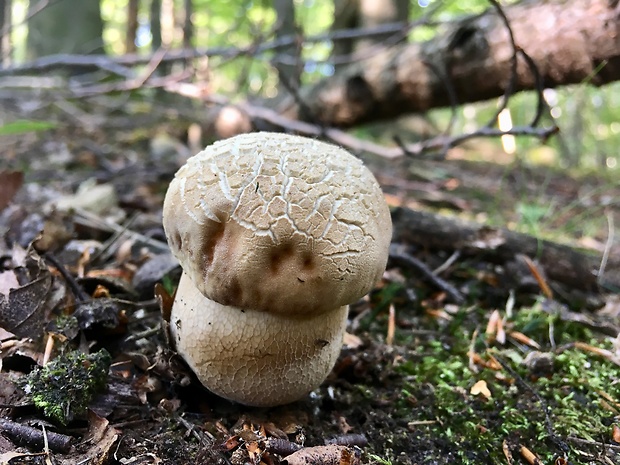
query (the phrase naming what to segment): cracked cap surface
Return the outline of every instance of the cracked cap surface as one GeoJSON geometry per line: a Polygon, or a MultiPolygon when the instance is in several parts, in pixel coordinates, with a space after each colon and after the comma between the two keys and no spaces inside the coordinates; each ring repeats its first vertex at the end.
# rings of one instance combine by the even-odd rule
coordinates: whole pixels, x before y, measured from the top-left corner
{"type": "Polygon", "coordinates": [[[356,301],[372,289],[385,269],[392,229],[389,211],[378,183],[362,162],[342,148],[304,137],[275,133],[258,132],[241,135],[217,142],[193,157],[178,171],[167,192],[164,204],[164,227],[172,251],[197,288],[207,297],[223,305],[293,316],[323,313],[356,301]]]}

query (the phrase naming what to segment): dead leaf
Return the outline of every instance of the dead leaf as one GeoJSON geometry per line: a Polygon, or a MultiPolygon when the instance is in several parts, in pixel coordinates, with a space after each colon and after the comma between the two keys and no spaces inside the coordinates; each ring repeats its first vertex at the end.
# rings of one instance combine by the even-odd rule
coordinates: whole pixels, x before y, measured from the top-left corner
{"type": "Polygon", "coordinates": [[[480,380],[474,384],[470,390],[470,393],[475,396],[480,395],[481,395],[488,399],[492,397],[489,389],[485,380],[480,380]]]}
{"type": "Polygon", "coordinates": [[[18,171],[0,171],[0,212],[9,204],[23,184],[23,173],[18,171]]]}
{"type": "Polygon", "coordinates": [[[3,298],[7,298],[11,290],[19,288],[19,283],[15,274],[12,270],[7,270],[0,273],[0,294],[3,298]]]}
{"type": "MultiPolygon", "coordinates": [[[[12,333],[8,331],[1,327],[0,328],[0,343],[4,343],[4,342],[15,338],[16,336],[12,333]]],[[[4,344],[0,344],[3,346],[4,348],[4,344]]]]}
{"type": "Polygon", "coordinates": [[[140,465],[158,465],[163,463],[161,459],[152,453],[148,453],[128,458],[121,458],[118,462],[122,465],[133,465],[131,464],[140,465]]]}
{"type": "Polygon", "coordinates": [[[23,339],[11,339],[3,341],[1,347],[2,349],[0,353],[0,368],[2,365],[2,361],[17,355],[20,358],[24,358],[32,360],[33,364],[42,365],[43,357],[44,356],[40,349],[39,345],[30,339],[25,338],[23,339]]]}
{"type": "Polygon", "coordinates": [[[62,465],[73,465],[79,463],[87,463],[90,465],[101,465],[107,462],[113,447],[120,436],[120,431],[110,425],[107,419],[103,418],[90,411],[88,418],[89,422],[89,430],[87,434],[80,444],[76,448],[76,452],[63,457],[59,462],[62,465]]]}
{"type": "Polygon", "coordinates": [[[384,197],[388,206],[393,207],[398,207],[403,205],[403,200],[402,196],[385,193],[384,192],[384,197]]]}
{"type": "Polygon", "coordinates": [[[4,294],[0,301],[0,326],[13,333],[20,338],[31,338],[35,339],[40,336],[47,321],[47,317],[52,309],[52,286],[53,280],[48,268],[33,248],[29,248],[24,263],[24,267],[17,267],[13,270],[14,276],[10,277],[5,276],[5,286],[13,287],[16,281],[21,284],[14,288],[10,288],[8,294],[4,294]]]}
{"type": "Polygon", "coordinates": [[[363,344],[363,342],[361,338],[356,335],[352,334],[348,332],[345,332],[343,340],[343,345],[350,349],[356,349],[360,348],[363,344]]]}
{"type": "Polygon", "coordinates": [[[5,435],[0,434],[0,465],[5,465],[4,457],[14,452],[17,448],[14,443],[4,436],[5,435]]]}
{"type": "Polygon", "coordinates": [[[502,318],[498,310],[494,310],[489,318],[485,332],[486,337],[489,342],[494,340],[500,344],[500,345],[504,345],[506,340],[506,334],[504,329],[503,322],[502,318]]]}
{"type": "Polygon", "coordinates": [[[465,211],[470,209],[469,203],[458,196],[448,194],[448,193],[440,191],[425,191],[416,195],[416,201],[420,202],[429,206],[436,208],[448,209],[461,211],[465,211]]]}
{"type": "Polygon", "coordinates": [[[114,185],[110,184],[96,184],[96,179],[89,179],[82,183],[75,194],[56,199],[51,202],[59,211],[84,210],[98,215],[102,215],[109,212],[117,207],[118,201],[114,185]]]}

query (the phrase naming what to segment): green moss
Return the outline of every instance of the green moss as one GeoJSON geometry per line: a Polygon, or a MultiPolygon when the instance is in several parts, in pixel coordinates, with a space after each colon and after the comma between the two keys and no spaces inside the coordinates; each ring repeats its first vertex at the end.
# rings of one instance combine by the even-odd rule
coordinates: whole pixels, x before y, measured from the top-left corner
{"type": "Polygon", "coordinates": [[[555,352],[553,369],[547,377],[535,377],[522,362],[526,354],[510,345],[495,347],[489,350],[480,336],[476,342],[476,350],[480,355],[492,354],[509,367],[498,371],[478,366],[471,370],[468,354],[473,330],[465,319],[459,318],[459,325],[448,325],[440,340],[419,341],[412,355],[395,368],[404,378],[399,411],[419,432],[450,442],[463,463],[505,463],[502,447],[504,441],[525,445],[535,451],[545,463],[550,463],[567,448],[569,459],[576,465],[585,452],[579,449],[583,443],[569,440],[575,438],[604,444],[609,442],[614,413],[604,407],[603,392],[620,402],[620,367],[596,355],[579,350],[568,343],[580,340],[602,348],[607,344],[603,338],[596,339],[591,331],[578,324],[565,322],[536,308],[519,311],[512,323],[515,330],[523,332],[544,346],[549,337],[549,322],[554,324],[556,340],[567,344],[565,350],[555,352]],[[490,398],[471,394],[471,386],[483,379],[492,393],[490,398]],[[550,416],[548,425],[545,408],[550,416]]]}
{"type": "Polygon", "coordinates": [[[22,387],[35,406],[43,410],[45,415],[63,424],[67,424],[76,416],[83,414],[86,410],[93,396],[105,387],[108,372],[111,361],[108,351],[102,350],[93,354],[84,354],[78,351],[73,351],[58,357],[43,367],[38,367],[25,377],[22,387]]]}
{"type": "Polygon", "coordinates": [[[389,459],[383,458],[377,455],[373,454],[369,454],[368,457],[371,461],[371,464],[382,465],[392,465],[392,461],[389,459]]]}
{"type": "Polygon", "coordinates": [[[57,334],[61,334],[69,339],[73,339],[77,335],[79,331],[79,324],[77,318],[73,315],[69,315],[61,314],[51,322],[47,329],[52,332],[57,334]]]}

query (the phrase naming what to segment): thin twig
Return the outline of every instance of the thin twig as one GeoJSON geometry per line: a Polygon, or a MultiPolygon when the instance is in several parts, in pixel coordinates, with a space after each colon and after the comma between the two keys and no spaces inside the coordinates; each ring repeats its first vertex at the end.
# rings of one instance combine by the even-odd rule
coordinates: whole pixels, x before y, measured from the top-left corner
{"type": "MultiPolygon", "coordinates": [[[[537,66],[534,61],[523,49],[519,49],[519,53],[524,59],[534,77],[537,100],[537,105],[536,112],[529,126],[537,127],[543,114],[544,109],[549,107],[548,106],[544,97],[544,81],[537,66]]],[[[553,117],[549,112],[549,116],[553,119],[553,117]]]]}
{"type": "Polygon", "coordinates": [[[441,278],[435,275],[429,267],[412,255],[408,253],[402,245],[398,244],[391,244],[389,255],[391,259],[411,267],[422,273],[423,277],[434,286],[445,292],[453,302],[460,305],[464,303],[465,299],[461,292],[449,283],[441,278]]]}
{"type": "Polygon", "coordinates": [[[427,66],[441,80],[444,85],[449,98],[451,113],[450,119],[443,133],[445,135],[450,134],[457,118],[457,108],[459,104],[458,96],[453,82],[447,75],[445,67],[440,68],[428,60],[422,60],[423,64],[427,66]]]}
{"type": "Polygon", "coordinates": [[[137,232],[129,230],[125,227],[119,225],[110,221],[107,221],[85,210],[80,209],[76,209],[74,219],[74,221],[87,226],[97,227],[105,231],[117,234],[120,236],[123,235],[137,242],[150,247],[159,252],[166,252],[170,250],[166,243],[143,235],[137,232]]]}
{"type": "Polygon", "coordinates": [[[512,49],[510,78],[507,86],[494,115],[485,126],[488,127],[494,127],[501,112],[507,107],[510,97],[514,92],[514,88],[517,80],[518,62],[518,52],[519,48],[516,44],[514,36],[510,22],[500,4],[495,0],[488,0],[496,10],[506,29],[509,37],[509,41],[512,49]]]}
{"type": "Polygon", "coordinates": [[[66,269],[51,253],[48,252],[43,255],[44,259],[48,261],[56,268],[72,291],[77,301],[81,303],[90,300],[90,297],[79,284],[74,278],[66,269]]]}
{"type": "MultiPolygon", "coordinates": [[[[388,159],[395,159],[406,155],[415,156],[430,151],[441,149],[445,147],[452,148],[470,139],[500,137],[504,135],[529,136],[542,139],[546,139],[558,131],[558,127],[544,128],[522,127],[516,126],[507,131],[503,131],[493,128],[483,127],[469,133],[452,136],[441,135],[427,140],[405,145],[401,147],[388,147],[369,141],[361,139],[341,130],[333,128],[325,128],[306,122],[288,118],[271,109],[247,104],[237,106],[253,120],[262,120],[281,128],[308,136],[323,137],[332,142],[347,148],[355,153],[370,153],[388,159]]],[[[197,97],[201,96],[202,91],[199,87],[192,84],[182,84],[175,88],[166,89],[186,96],[197,97]]],[[[231,103],[221,96],[211,95],[207,100],[218,105],[225,105],[231,103]]]]}
{"type": "Polygon", "coordinates": [[[603,282],[603,279],[605,271],[614,239],[615,233],[614,220],[612,212],[607,210],[606,215],[608,226],[608,232],[607,239],[599,268],[597,275],[597,282],[600,286],[603,282]]]}
{"type": "Polygon", "coordinates": [[[187,431],[199,441],[202,446],[203,444],[202,451],[210,455],[212,460],[218,461],[212,463],[223,463],[230,465],[228,458],[214,448],[215,438],[212,434],[204,430],[198,430],[196,426],[188,421],[180,415],[175,415],[174,418],[185,427],[187,431]]]}
{"type": "Polygon", "coordinates": [[[567,441],[584,445],[596,446],[620,452],[620,445],[614,444],[608,444],[596,441],[579,438],[572,436],[567,436],[567,441]]]}
{"type": "Polygon", "coordinates": [[[460,258],[461,254],[460,250],[455,250],[447,260],[442,264],[438,267],[433,270],[433,274],[436,275],[440,274],[449,268],[454,262],[460,258]]]}
{"type": "MultiPolygon", "coordinates": [[[[97,67],[104,70],[117,69],[116,67],[144,65],[152,61],[155,54],[145,55],[136,53],[112,57],[105,55],[91,55],[57,54],[39,58],[18,66],[0,69],[0,75],[12,75],[27,72],[40,72],[58,68],[73,67],[97,67]]],[[[295,44],[299,41],[299,37],[296,33],[280,37],[272,41],[256,41],[244,47],[218,47],[181,49],[168,52],[161,62],[166,63],[189,60],[204,57],[220,57],[225,58],[252,57],[256,58],[268,52],[274,52],[295,44]]],[[[407,32],[416,27],[429,24],[428,18],[424,18],[405,23],[401,22],[390,23],[368,28],[343,29],[306,37],[302,40],[307,44],[374,37],[392,33],[407,32]]],[[[285,54],[279,54],[280,59],[274,60],[283,64],[289,64],[281,57],[285,54]]],[[[302,60],[309,61],[318,62],[315,60],[302,60]]]]}
{"type": "Polygon", "coordinates": [[[140,332],[134,333],[125,338],[125,342],[129,342],[134,340],[145,339],[160,332],[161,331],[161,327],[162,326],[158,325],[154,327],[151,327],[145,330],[140,332]]]}

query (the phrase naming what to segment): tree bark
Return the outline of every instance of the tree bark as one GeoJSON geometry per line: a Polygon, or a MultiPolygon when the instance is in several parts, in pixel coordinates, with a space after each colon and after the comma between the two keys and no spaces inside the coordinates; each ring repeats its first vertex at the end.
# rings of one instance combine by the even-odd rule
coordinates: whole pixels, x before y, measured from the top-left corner
{"type": "Polygon", "coordinates": [[[162,46],[161,16],[161,0],[151,0],[150,11],[150,25],[152,38],[151,43],[151,50],[156,53],[162,46]]]}
{"type": "Polygon", "coordinates": [[[129,0],[127,7],[127,20],[125,45],[125,53],[136,53],[136,37],[138,26],[139,0],[129,0]]]}
{"type": "Polygon", "coordinates": [[[11,63],[12,47],[11,39],[12,25],[12,0],[0,0],[0,68],[8,67],[11,63]]]}
{"type": "MultiPolygon", "coordinates": [[[[277,15],[277,25],[275,29],[276,37],[289,36],[295,35],[298,31],[295,16],[295,6],[293,0],[274,0],[273,5],[277,15]]],[[[292,64],[277,63],[276,66],[280,82],[284,82],[283,89],[291,88],[298,89],[300,81],[301,71],[303,66],[300,60],[296,64],[292,64]]],[[[289,46],[282,49],[282,52],[292,57],[299,57],[300,51],[298,45],[294,43],[289,46]]]]}
{"type": "Polygon", "coordinates": [[[193,11],[194,11],[193,4],[193,0],[184,0],[183,4],[184,6],[183,33],[183,47],[188,49],[192,47],[193,40],[194,34],[194,27],[192,19],[193,11]]]}
{"type": "MultiPolygon", "coordinates": [[[[358,27],[359,5],[359,0],[334,0],[334,18],[330,29],[333,31],[348,29],[352,29],[358,27]]],[[[332,58],[342,56],[351,55],[353,51],[354,41],[353,39],[349,39],[345,40],[338,40],[334,41],[332,51],[332,58]]]]}
{"type": "MultiPolygon", "coordinates": [[[[293,104],[285,115],[307,121],[319,121],[324,125],[347,127],[374,120],[393,118],[403,114],[424,111],[430,108],[483,100],[501,96],[510,82],[513,52],[508,32],[499,14],[493,9],[479,16],[463,19],[429,42],[398,45],[361,62],[353,64],[312,87],[303,89],[301,95],[306,104],[303,110],[293,104]],[[448,85],[454,90],[458,102],[450,102],[448,85]]],[[[548,88],[587,81],[595,85],[600,85],[620,79],[620,5],[606,0],[584,0],[576,1],[554,0],[522,2],[505,8],[517,45],[532,58],[548,88]]],[[[514,91],[535,89],[535,79],[524,59],[519,57],[514,91]]]]}

